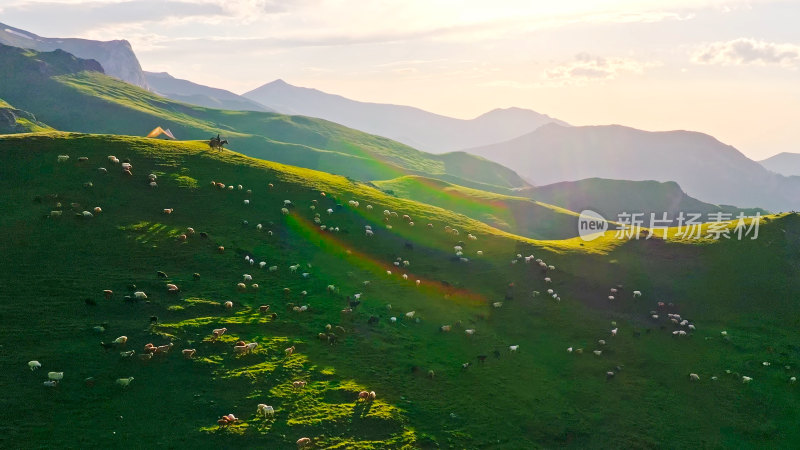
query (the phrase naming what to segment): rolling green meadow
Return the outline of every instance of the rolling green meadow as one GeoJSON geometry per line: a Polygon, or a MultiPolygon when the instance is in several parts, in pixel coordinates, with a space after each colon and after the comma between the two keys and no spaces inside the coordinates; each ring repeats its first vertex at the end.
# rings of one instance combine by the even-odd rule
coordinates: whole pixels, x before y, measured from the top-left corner
{"type": "MultiPolygon", "coordinates": [[[[311,437],[313,448],[796,448],[800,442],[798,386],[789,380],[799,372],[800,215],[769,215],[760,220],[758,240],[681,240],[674,237],[623,241],[608,235],[590,242],[553,233],[574,213],[524,199],[411,179],[373,183],[247,156],[236,146],[218,153],[201,141],[167,141],[118,135],[50,131],[0,136],[0,249],[3,255],[0,273],[0,360],[1,448],[294,448],[299,437],[311,437]],[[175,345],[169,353],[141,359],[146,344],[175,345]],[[679,314],[697,328],[682,336],[672,334],[687,327],[672,323],[666,314],[679,314]],[[259,343],[251,354],[237,355],[232,349],[238,340],[259,343]],[[56,387],[42,386],[50,371],[65,373],[56,387]],[[275,407],[275,417],[264,418],[255,411],[261,402],[275,407]],[[109,160],[109,154],[132,164],[131,176],[109,160]],[[360,390],[376,391],[375,401],[357,401],[360,390]],[[239,421],[219,428],[217,419],[233,413],[239,421]],[[145,291],[147,300],[128,301],[135,291],[145,291]],[[347,312],[348,303],[359,292],[361,304],[347,312]],[[464,196],[484,196],[486,203],[466,202],[464,196]],[[193,359],[183,358],[181,349],[197,349],[193,359]],[[215,341],[211,330],[223,327],[228,330],[215,341]],[[127,343],[103,348],[122,335],[127,343]],[[527,228],[541,234],[520,232],[521,216],[527,228]],[[29,370],[30,360],[40,361],[41,369],[29,370]],[[157,187],[149,186],[149,174],[157,175],[157,187]],[[135,377],[125,388],[116,379],[135,377]],[[533,258],[555,267],[544,271],[533,258]],[[167,283],[178,285],[178,293],[167,292],[167,283]]],[[[57,113],[48,117],[2,93],[13,106],[36,112],[38,120],[61,129],[57,113]]],[[[80,90],[98,74],[53,81],[80,90]]],[[[308,119],[260,113],[260,119],[301,123],[308,119]]],[[[376,180],[415,175],[405,170],[376,180]]]]}

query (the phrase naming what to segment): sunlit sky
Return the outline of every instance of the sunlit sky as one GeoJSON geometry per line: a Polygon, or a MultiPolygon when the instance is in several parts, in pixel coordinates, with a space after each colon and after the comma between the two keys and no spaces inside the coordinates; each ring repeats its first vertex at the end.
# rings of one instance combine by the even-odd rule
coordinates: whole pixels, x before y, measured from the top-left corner
{"type": "Polygon", "coordinates": [[[0,22],[47,37],[78,37],[103,40],[124,39],[130,41],[145,71],[165,71],[177,77],[242,93],[278,78],[358,100],[404,104],[455,117],[470,118],[499,107],[528,107],[576,125],[621,124],[648,130],[686,129],[706,132],[757,160],[785,151],[800,152],[800,2],[719,0],[715,1],[663,0],[488,1],[259,0],[235,1],[222,0],[162,1],[3,0],[0,4],[0,22]]]}

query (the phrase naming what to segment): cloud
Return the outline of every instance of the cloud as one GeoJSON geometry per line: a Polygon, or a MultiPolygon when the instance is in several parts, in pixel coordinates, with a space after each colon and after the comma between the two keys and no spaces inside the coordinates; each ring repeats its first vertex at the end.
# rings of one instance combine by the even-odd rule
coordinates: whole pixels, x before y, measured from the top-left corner
{"type": "Polygon", "coordinates": [[[621,57],[614,57],[610,58],[595,56],[585,53],[580,53],[571,61],[543,71],[543,77],[550,82],[564,85],[585,84],[595,81],[612,80],[623,74],[642,74],[648,68],[659,66],[659,62],[645,61],[638,61],[633,59],[621,57]]]}
{"type": "Polygon", "coordinates": [[[800,45],[785,43],[775,43],[745,38],[740,38],[733,40],[706,44],[697,49],[692,56],[692,61],[699,64],[742,65],[777,65],[787,67],[794,67],[800,64],[800,45]]]}

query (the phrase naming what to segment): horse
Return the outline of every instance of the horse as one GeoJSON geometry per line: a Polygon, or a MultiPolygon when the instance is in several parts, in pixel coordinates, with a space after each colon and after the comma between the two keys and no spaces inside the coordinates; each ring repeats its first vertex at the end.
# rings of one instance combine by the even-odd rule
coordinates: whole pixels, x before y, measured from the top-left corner
{"type": "Polygon", "coordinates": [[[216,149],[217,150],[222,151],[225,144],[229,144],[227,140],[223,140],[221,139],[219,133],[216,137],[212,137],[209,141],[209,145],[212,149],[216,149]]]}

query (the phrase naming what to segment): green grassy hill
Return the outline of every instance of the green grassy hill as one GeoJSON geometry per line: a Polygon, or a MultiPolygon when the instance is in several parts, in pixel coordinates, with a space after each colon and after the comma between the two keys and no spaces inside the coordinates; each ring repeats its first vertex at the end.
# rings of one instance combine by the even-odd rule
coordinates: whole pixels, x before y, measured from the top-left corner
{"type": "Polygon", "coordinates": [[[8,134],[19,133],[36,132],[52,130],[49,126],[36,120],[35,116],[26,111],[17,109],[0,98],[0,134],[8,134]]]}
{"type": "Polygon", "coordinates": [[[443,181],[417,176],[406,176],[390,180],[372,182],[385,192],[401,197],[444,208],[465,215],[494,227],[511,233],[536,239],[565,239],[577,236],[578,224],[578,214],[568,210],[522,197],[500,194],[451,184],[443,181]]]}
{"type": "Polygon", "coordinates": [[[431,155],[379,136],[370,135],[319,119],[259,112],[227,111],[203,108],[170,100],[105,75],[98,64],[77,58],[63,51],[39,52],[0,45],[0,97],[23,109],[33,112],[43,121],[59,130],[144,136],[156,126],[171,129],[179,139],[207,139],[219,132],[242,152],[250,156],[344,175],[359,179],[387,179],[408,174],[418,174],[455,180],[465,184],[476,183],[498,189],[527,185],[516,173],[498,164],[467,154],[431,155]]]}
{"type": "Polygon", "coordinates": [[[0,316],[4,317],[0,408],[6,412],[0,447],[106,448],[110,447],[293,448],[298,437],[312,437],[316,448],[605,448],[662,447],[793,448],[800,442],[797,386],[789,382],[800,362],[795,330],[800,323],[800,306],[793,298],[800,289],[800,215],[769,216],[760,226],[758,239],[739,241],[620,241],[609,237],[583,244],[580,240],[540,241],[515,236],[447,210],[396,197],[339,176],[253,159],[228,151],[212,153],[202,142],[172,142],[130,137],[58,133],[0,136],[3,268],[0,272],[0,316]],[[678,312],[698,329],[678,338],[666,312],[678,312]],[[171,353],[143,361],[138,356],[147,343],[175,345],[171,353]],[[252,355],[235,356],[232,345],[238,340],[260,343],[252,355]],[[516,256],[533,255],[556,267],[547,274],[516,256]],[[262,402],[276,407],[275,419],[258,418],[255,407],[262,402]],[[131,283],[148,295],[147,301],[125,302],[131,283]],[[48,371],[65,372],[57,388],[42,386],[48,371]],[[217,431],[216,419],[231,412],[241,421],[217,431]],[[335,346],[317,338],[328,323],[339,340],[335,346]],[[356,403],[361,388],[378,392],[374,403],[356,403]],[[107,159],[110,154],[133,164],[131,176],[107,159]],[[106,351],[100,344],[127,335],[127,345],[106,351]],[[362,292],[361,305],[345,314],[347,297],[362,292]],[[245,255],[278,267],[275,272],[245,263],[245,255]],[[216,343],[210,339],[212,328],[229,329],[216,343]],[[607,300],[610,287],[625,286],[614,301],[607,300]],[[91,218],[75,216],[96,206],[103,209],[91,218]],[[127,389],[115,384],[116,378],[135,377],[127,389]],[[195,359],[183,359],[180,349],[196,348],[195,359]],[[245,273],[254,276],[243,291],[237,288],[245,273]],[[453,255],[460,240],[467,263],[453,255]],[[42,369],[31,372],[27,361],[40,360],[42,369]],[[181,292],[170,295],[165,284],[176,283],[181,292]],[[214,188],[211,181],[235,186],[233,190],[214,188]],[[549,287],[559,294],[560,302],[544,294],[549,287]],[[131,360],[120,357],[127,349],[138,352],[131,360]],[[157,175],[157,187],[148,186],[149,173],[157,175]],[[309,382],[305,388],[292,388],[295,379],[309,382]],[[408,267],[392,265],[399,258],[411,262],[408,267]],[[297,351],[288,358],[283,351],[292,344],[297,351]],[[258,311],[266,303],[275,318],[258,311]],[[296,305],[309,305],[307,312],[292,311],[296,305]],[[688,373],[700,374],[700,382],[689,381],[688,373]],[[398,213],[384,222],[384,209],[398,213]],[[444,226],[458,228],[460,235],[445,232],[444,226]],[[197,233],[181,239],[189,226],[197,233]],[[284,199],[293,204],[283,214],[284,199]]]}

